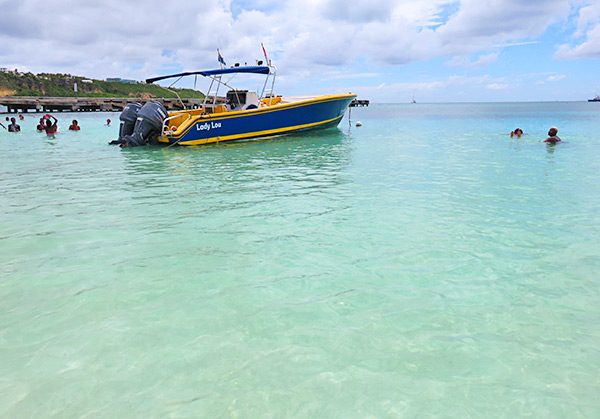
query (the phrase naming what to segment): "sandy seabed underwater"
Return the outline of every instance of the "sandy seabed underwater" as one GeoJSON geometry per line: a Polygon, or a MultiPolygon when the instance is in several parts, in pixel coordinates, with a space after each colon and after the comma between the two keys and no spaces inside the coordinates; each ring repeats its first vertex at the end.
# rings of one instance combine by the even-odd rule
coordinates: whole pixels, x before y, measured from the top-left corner
{"type": "Polygon", "coordinates": [[[0,417],[316,417],[341,418],[440,417],[600,417],[600,368],[600,238],[600,103],[556,103],[480,104],[377,104],[352,110],[338,128],[246,142],[200,147],[147,147],[123,149],[106,144],[118,134],[118,113],[58,114],[60,131],[54,140],[34,131],[40,114],[27,114],[17,135],[0,130],[0,192],[0,417]],[[553,147],[542,143],[550,126],[557,126],[563,142],[553,147]],[[82,131],[67,132],[71,119],[78,119],[82,131]],[[519,126],[526,134],[518,139],[507,135],[519,126]]]}

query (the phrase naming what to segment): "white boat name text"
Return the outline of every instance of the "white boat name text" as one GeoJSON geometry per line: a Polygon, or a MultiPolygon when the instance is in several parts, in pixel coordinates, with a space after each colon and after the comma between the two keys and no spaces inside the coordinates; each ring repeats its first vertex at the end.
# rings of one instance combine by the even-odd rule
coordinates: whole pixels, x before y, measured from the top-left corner
{"type": "Polygon", "coordinates": [[[197,131],[209,131],[213,129],[221,128],[221,122],[212,122],[206,122],[202,124],[197,124],[196,127],[197,131]]]}

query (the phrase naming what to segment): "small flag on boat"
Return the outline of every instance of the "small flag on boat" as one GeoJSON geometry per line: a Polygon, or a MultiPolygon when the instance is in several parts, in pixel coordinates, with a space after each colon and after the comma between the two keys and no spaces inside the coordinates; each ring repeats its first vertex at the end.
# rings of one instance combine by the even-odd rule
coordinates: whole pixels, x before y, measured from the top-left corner
{"type": "Polygon", "coordinates": [[[222,64],[222,65],[226,65],[226,64],[222,56],[221,55],[219,50],[217,48],[218,56],[218,62],[222,64]]]}

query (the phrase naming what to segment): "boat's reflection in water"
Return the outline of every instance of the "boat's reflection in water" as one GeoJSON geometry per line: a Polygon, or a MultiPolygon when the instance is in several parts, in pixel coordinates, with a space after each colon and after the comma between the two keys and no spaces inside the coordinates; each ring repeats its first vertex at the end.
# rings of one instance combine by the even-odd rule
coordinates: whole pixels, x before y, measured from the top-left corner
{"type": "Polygon", "coordinates": [[[157,197],[164,205],[172,201],[178,207],[185,203],[205,208],[216,206],[222,208],[232,205],[250,205],[280,198],[313,195],[323,196],[332,188],[337,188],[350,181],[346,169],[352,160],[352,139],[336,127],[327,130],[299,133],[262,139],[223,143],[215,145],[192,147],[143,147],[121,149],[124,160],[122,179],[124,184],[138,195],[145,196],[152,195],[156,203],[157,197]]]}

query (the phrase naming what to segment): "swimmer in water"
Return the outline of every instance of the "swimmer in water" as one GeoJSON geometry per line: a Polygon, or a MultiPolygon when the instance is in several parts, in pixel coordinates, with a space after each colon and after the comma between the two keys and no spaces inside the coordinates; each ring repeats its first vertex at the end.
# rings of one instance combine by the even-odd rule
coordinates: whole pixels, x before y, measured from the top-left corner
{"type": "Polygon", "coordinates": [[[515,129],[515,130],[511,132],[510,136],[512,137],[517,136],[519,139],[523,134],[523,133],[522,129],[518,128],[515,129]]]}
{"type": "Polygon", "coordinates": [[[554,144],[561,142],[561,140],[557,135],[558,131],[558,127],[553,127],[548,131],[548,135],[549,137],[543,142],[547,143],[554,144]]]}
{"type": "Polygon", "coordinates": [[[10,119],[11,123],[8,127],[8,131],[11,132],[20,132],[21,130],[20,125],[17,124],[15,118],[13,117],[10,119]]]}
{"type": "Polygon", "coordinates": [[[50,137],[54,138],[58,128],[57,125],[58,120],[53,116],[48,114],[44,116],[45,121],[45,125],[44,129],[46,133],[47,136],[50,137]],[[51,122],[50,118],[51,118],[55,121],[51,122]]]}
{"type": "Polygon", "coordinates": [[[73,119],[72,124],[69,128],[69,130],[76,131],[80,130],[80,126],[78,125],[78,121],[73,119]]]}

